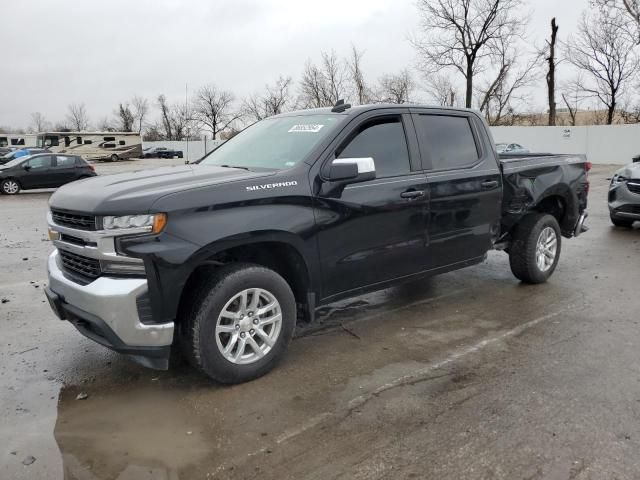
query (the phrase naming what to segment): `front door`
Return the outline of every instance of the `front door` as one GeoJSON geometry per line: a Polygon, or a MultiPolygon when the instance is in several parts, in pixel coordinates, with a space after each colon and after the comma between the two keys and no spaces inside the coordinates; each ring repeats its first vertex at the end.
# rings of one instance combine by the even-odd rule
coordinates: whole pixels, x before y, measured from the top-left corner
{"type": "Polygon", "coordinates": [[[318,195],[315,199],[316,222],[319,228],[319,250],[323,279],[323,298],[336,296],[347,291],[369,286],[421,271],[425,256],[426,224],[428,213],[428,194],[425,175],[417,165],[417,143],[409,115],[370,116],[362,120],[346,133],[326,160],[325,165],[336,158],[374,158],[377,179],[346,186],[340,193],[326,196],[318,195]],[[408,135],[413,135],[413,143],[407,141],[408,135]]]}
{"type": "Polygon", "coordinates": [[[47,187],[50,180],[50,176],[52,164],[52,156],[46,155],[33,157],[20,165],[26,170],[19,179],[23,189],[34,188],[43,188],[47,187]]]}
{"type": "Polygon", "coordinates": [[[480,122],[472,113],[441,111],[416,111],[413,116],[430,192],[430,215],[428,228],[430,269],[444,268],[482,257],[491,247],[499,228],[502,194],[502,177],[493,151],[486,146],[491,142],[480,122]]]}

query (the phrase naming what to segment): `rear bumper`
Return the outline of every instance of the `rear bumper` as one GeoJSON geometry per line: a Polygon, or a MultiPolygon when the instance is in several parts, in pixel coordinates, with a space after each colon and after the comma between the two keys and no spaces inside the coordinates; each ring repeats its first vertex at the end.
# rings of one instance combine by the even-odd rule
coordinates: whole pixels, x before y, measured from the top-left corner
{"type": "Polygon", "coordinates": [[[111,349],[131,356],[140,363],[155,368],[167,368],[169,355],[174,333],[174,323],[152,324],[142,322],[138,313],[137,299],[147,292],[147,279],[100,277],[86,285],[81,285],[67,278],[59,267],[59,255],[56,249],[48,259],[49,286],[45,292],[52,308],[59,318],[70,321],[83,335],[111,349]]]}

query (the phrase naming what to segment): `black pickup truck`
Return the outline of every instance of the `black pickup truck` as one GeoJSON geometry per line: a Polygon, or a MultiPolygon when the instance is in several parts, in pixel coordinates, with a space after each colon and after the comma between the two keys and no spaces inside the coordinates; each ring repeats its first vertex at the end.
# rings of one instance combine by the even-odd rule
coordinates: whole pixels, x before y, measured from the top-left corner
{"type": "Polygon", "coordinates": [[[481,263],[490,249],[507,251],[514,276],[526,283],[544,282],[557,267],[562,237],[571,238],[585,230],[589,164],[583,156],[553,155],[498,157],[489,129],[475,111],[405,105],[341,106],[336,107],[283,114],[255,123],[195,164],[104,176],[78,182],[60,189],[50,198],[49,232],[56,248],[48,260],[49,284],[46,294],[56,315],[73,323],[81,333],[150,367],[167,368],[171,346],[180,347],[196,367],[221,383],[249,381],[269,371],[285,353],[297,321],[311,321],[318,306],[422,276],[433,275],[481,263]]]}

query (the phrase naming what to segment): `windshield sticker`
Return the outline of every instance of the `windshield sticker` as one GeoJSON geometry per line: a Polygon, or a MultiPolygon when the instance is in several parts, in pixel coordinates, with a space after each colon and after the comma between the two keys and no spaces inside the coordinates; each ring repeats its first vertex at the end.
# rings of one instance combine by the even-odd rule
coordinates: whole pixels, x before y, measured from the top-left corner
{"type": "Polygon", "coordinates": [[[322,124],[302,124],[298,125],[293,125],[288,131],[288,133],[300,132],[313,133],[317,133],[325,126],[322,124]]]}

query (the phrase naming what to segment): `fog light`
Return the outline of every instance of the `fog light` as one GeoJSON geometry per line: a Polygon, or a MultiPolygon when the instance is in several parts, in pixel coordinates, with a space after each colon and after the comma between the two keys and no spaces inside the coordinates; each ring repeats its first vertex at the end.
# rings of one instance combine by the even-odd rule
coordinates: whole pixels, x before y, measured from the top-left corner
{"type": "Polygon", "coordinates": [[[60,233],[50,228],[48,230],[48,236],[49,240],[53,241],[61,239],[60,238],[60,233]]]}

